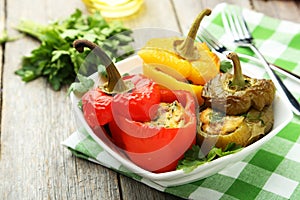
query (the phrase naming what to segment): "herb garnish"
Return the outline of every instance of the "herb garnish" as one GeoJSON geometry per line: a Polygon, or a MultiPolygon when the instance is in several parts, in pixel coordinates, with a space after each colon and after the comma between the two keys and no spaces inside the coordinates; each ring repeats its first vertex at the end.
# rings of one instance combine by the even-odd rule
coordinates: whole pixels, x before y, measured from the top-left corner
{"type": "MultiPolygon", "coordinates": [[[[40,77],[45,77],[54,90],[59,90],[62,86],[67,85],[75,81],[76,76],[79,71],[85,77],[88,72],[84,71],[82,73],[80,68],[90,51],[87,48],[83,54],[79,54],[73,47],[73,40],[84,38],[98,45],[110,56],[113,61],[118,61],[123,59],[134,52],[131,43],[133,39],[130,34],[133,32],[130,29],[126,28],[119,22],[113,21],[109,23],[97,12],[92,15],[83,15],[81,11],[77,9],[74,13],[64,20],[53,22],[47,25],[39,24],[29,20],[20,22],[16,29],[24,33],[33,37],[41,42],[40,46],[32,51],[31,55],[22,57],[22,67],[15,72],[17,75],[21,76],[23,81],[28,82],[40,77]]],[[[92,71],[97,72],[97,65],[95,65],[92,71]]]]}
{"type": "Polygon", "coordinates": [[[1,35],[0,36],[0,45],[1,45],[7,42],[12,42],[22,37],[20,36],[22,35],[14,37],[10,37],[7,32],[7,30],[3,30],[1,35]]]}
{"type": "Polygon", "coordinates": [[[232,65],[230,61],[224,60],[223,59],[220,63],[220,71],[224,73],[228,72],[232,69],[232,65]]]}
{"type": "Polygon", "coordinates": [[[179,161],[178,166],[177,164],[177,169],[183,169],[184,172],[188,173],[192,171],[200,165],[211,161],[220,157],[235,153],[241,150],[242,148],[241,146],[234,143],[229,143],[223,151],[222,148],[218,148],[214,147],[209,151],[207,155],[204,155],[199,146],[197,145],[192,146],[192,148],[188,150],[185,154],[183,159],[179,161]]]}

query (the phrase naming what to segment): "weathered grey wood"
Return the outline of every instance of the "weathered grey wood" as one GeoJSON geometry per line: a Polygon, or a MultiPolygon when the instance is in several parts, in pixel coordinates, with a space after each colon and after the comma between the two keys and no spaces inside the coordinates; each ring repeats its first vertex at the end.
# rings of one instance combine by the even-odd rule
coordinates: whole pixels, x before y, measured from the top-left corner
{"type": "MultiPolygon", "coordinates": [[[[4,0],[0,0],[0,36],[1,36],[5,27],[5,4],[4,0]]],[[[0,45],[0,76],[1,78],[2,77],[3,63],[3,51],[4,45],[0,45]]],[[[0,91],[0,110],[2,107],[2,97],[1,92],[3,91],[0,91]]],[[[1,159],[1,130],[0,132],[0,161],[1,159]]],[[[2,89],[2,79],[0,78],[0,86],[2,89]]],[[[0,114],[0,121],[1,119],[1,112],[0,114]]],[[[0,122],[0,127],[1,125],[1,120],[0,122]]]]}
{"type": "Polygon", "coordinates": [[[149,200],[180,200],[181,198],[175,196],[160,192],[151,188],[136,181],[126,177],[123,177],[120,183],[122,187],[122,191],[126,192],[122,195],[123,199],[124,200],[138,200],[142,199],[149,200]]]}
{"type": "MultiPolygon", "coordinates": [[[[61,142],[65,139],[76,129],[72,119],[71,105],[69,99],[66,95],[66,88],[59,92],[55,92],[41,79],[25,84],[13,72],[20,67],[21,56],[29,53],[38,44],[27,37],[12,43],[7,43],[5,47],[5,59],[3,77],[3,103],[2,110],[1,143],[0,180],[1,180],[0,195],[0,199],[119,199],[118,177],[116,173],[112,171],[95,164],[72,157],[69,151],[61,146],[61,142]]],[[[79,1],[64,1],[56,0],[40,1],[25,0],[21,1],[7,1],[7,22],[10,35],[15,35],[18,33],[11,28],[19,22],[20,18],[31,19],[38,22],[45,23],[58,17],[65,17],[72,13],[76,7],[84,9],[83,4],[79,1]]]]}
{"type": "Polygon", "coordinates": [[[175,14],[173,10],[172,5],[170,1],[162,1],[162,2],[155,0],[145,0],[142,9],[134,16],[123,20],[126,25],[134,29],[135,28],[159,28],[170,29],[174,31],[178,31],[178,25],[176,19],[175,14]]]}
{"type": "MultiPolygon", "coordinates": [[[[26,84],[22,82],[18,76],[14,75],[14,71],[20,67],[21,56],[28,54],[39,44],[35,41],[27,37],[14,42],[6,43],[4,53],[0,47],[0,79],[2,103],[1,107],[0,158],[0,199],[109,199],[180,199],[171,195],[165,194],[103,167],[75,157],[60,144],[65,139],[76,129],[73,119],[70,101],[66,94],[66,88],[59,92],[54,92],[44,80],[40,79],[26,84]],[[3,52],[5,59],[1,60],[3,52]]],[[[181,0],[158,1],[154,0],[145,0],[145,6],[137,15],[123,21],[126,25],[133,29],[153,27],[168,29],[175,31],[186,31],[197,14],[205,7],[212,8],[221,1],[215,0],[204,0],[200,1],[192,0],[185,1],[181,0]]],[[[81,0],[70,1],[66,0],[24,0],[20,1],[0,0],[0,33],[6,23],[10,35],[14,36],[18,34],[12,27],[18,23],[21,18],[30,19],[43,23],[68,16],[77,8],[87,12],[81,0]]],[[[299,1],[281,1],[243,0],[239,1],[227,0],[224,2],[233,3],[262,12],[270,16],[299,22],[300,18],[299,7],[299,1]]]]}
{"type": "MultiPolygon", "coordinates": [[[[1,132],[2,155],[0,167],[0,179],[5,181],[1,182],[0,196],[10,199],[119,199],[121,192],[124,199],[131,199],[138,197],[145,199],[155,197],[169,198],[169,195],[162,193],[138,183],[132,184],[132,180],[120,175],[120,181],[121,188],[119,188],[118,175],[112,171],[95,164],[75,158],[59,144],[75,130],[73,122],[70,102],[66,96],[66,88],[59,92],[52,91],[44,80],[40,79],[26,84],[22,82],[18,76],[14,75],[14,71],[20,67],[21,56],[29,54],[32,49],[39,44],[27,37],[12,43],[7,43],[5,55],[7,59],[4,65],[6,70],[3,76],[4,83],[3,96],[3,112],[1,132]],[[144,192],[145,187],[148,192],[144,192]]],[[[21,18],[28,19],[43,23],[62,17],[66,17],[77,7],[85,9],[81,3],[75,4],[68,1],[26,1],[18,2],[7,2],[8,16],[6,22],[12,26],[17,24],[21,18]]],[[[133,28],[162,27],[173,29],[178,29],[174,14],[166,13],[172,11],[170,3],[164,0],[159,4],[150,1],[145,4],[144,12],[140,13],[138,18],[132,18],[124,23],[133,28]],[[162,12],[166,14],[160,18],[152,19],[153,14],[157,15],[162,12]],[[164,19],[168,16],[169,21],[166,27],[164,19]]],[[[19,34],[9,26],[9,34],[14,35],[19,34]]]]}
{"type": "Polygon", "coordinates": [[[267,1],[258,0],[253,2],[254,9],[257,11],[262,12],[269,16],[285,20],[288,20],[299,23],[300,21],[299,1],[286,0],[286,1],[279,0],[267,1]]]}
{"type": "Polygon", "coordinates": [[[232,0],[225,0],[221,1],[217,0],[211,0],[207,1],[203,1],[203,3],[202,3],[204,7],[207,6],[211,7],[212,8],[216,6],[218,4],[222,2],[225,2],[229,4],[234,4],[240,6],[244,6],[242,7],[250,8],[251,6],[251,2],[253,1],[249,0],[238,0],[240,1],[232,0]]]}

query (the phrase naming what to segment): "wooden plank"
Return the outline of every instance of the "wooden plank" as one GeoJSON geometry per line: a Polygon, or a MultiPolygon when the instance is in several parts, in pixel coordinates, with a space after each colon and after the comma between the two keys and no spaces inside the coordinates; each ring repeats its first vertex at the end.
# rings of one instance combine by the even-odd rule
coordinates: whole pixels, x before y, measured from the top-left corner
{"type": "Polygon", "coordinates": [[[254,0],[253,3],[254,9],[257,11],[262,12],[271,17],[287,20],[299,23],[300,22],[299,1],[294,1],[290,0],[286,1],[278,0],[268,1],[254,0]]]}
{"type": "MultiPolygon", "coordinates": [[[[61,146],[61,142],[69,136],[75,129],[70,101],[66,96],[66,88],[59,92],[55,92],[46,84],[45,80],[40,79],[26,84],[22,82],[18,76],[14,75],[14,71],[20,67],[21,57],[29,52],[39,44],[27,37],[15,42],[6,44],[5,53],[5,58],[3,77],[3,97],[1,139],[1,149],[0,176],[1,184],[0,195],[2,199],[119,199],[118,176],[112,171],[92,163],[72,157],[70,152],[61,146]]],[[[74,2],[56,0],[40,1],[24,0],[22,1],[7,1],[7,22],[10,34],[14,35],[19,34],[11,28],[18,23],[21,18],[30,19],[39,22],[45,23],[58,17],[65,17],[72,13],[76,7],[83,8],[83,4],[79,1],[72,1],[74,2]]]]}
{"type": "MultiPolygon", "coordinates": [[[[3,98],[1,126],[1,137],[0,178],[1,182],[0,195],[3,199],[118,199],[177,199],[177,198],[155,190],[131,179],[95,164],[71,156],[70,152],[59,144],[76,129],[74,122],[69,99],[65,96],[66,88],[59,92],[52,91],[44,80],[40,79],[27,84],[23,83],[18,76],[14,75],[14,71],[20,67],[20,61],[22,56],[28,53],[39,44],[28,38],[24,38],[18,41],[5,44],[5,62],[2,67],[2,50],[0,50],[0,70],[3,86],[2,96],[3,98]],[[5,70],[1,72],[3,66],[5,70]]],[[[200,2],[195,0],[185,1],[173,0],[171,5],[169,1],[162,1],[146,0],[145,7],[135,16],[124,21],[125,24],[134,29],[152,27],[170,29],[174,31],[187,30],[193,19],[203,7],[213,7],[221,1],[213,0],[200,2]],[[173,15],[176,10],[177,18],[173,15]]],[[[50,0],[40,1],[36,0],[10,1],[6,0],[8,13],[7,20],[3,20],[5,0],[0,0],[0,32],[6,21],[9,26],[9,35],[15,35],[19,34],[10,27],[19,23],[20,18],[30,19],[44,23],[62,17],[68,16],[76,8],[80,8],[86,11],[81,1],[68,1],[50,0]]],[[[254,1],[254,7],[262,12],[265,7],[270,2],[254,1]]],[[[276,1],[276,10],[281,11],[289,11],[290,5],[284,8],[285,2],[276,1]]],[[[230,3],[237,3],[251,9],[250,1],[228,1],[230,3]]],[[[279,18],[288,16],[292,19],[292,14],[283,13],[279,18]]],[[[296,10],[299,15],[299,3],[296,10]]],[[[298,14],[296,20],[300,19],[298,14]]]]}
{"type": "Polygon", "coordinates": [[[238,0],[240,1],[232,0],[224,0],[221,2],[218,0],[210,0],[208,1],[202,1],[203,8],[204,7],[210,7],[212,8],[216,6],[216,5],[220,3],[225,2],[229,4],[234,4],[236,5],[245,7],[250,8],[251,6],[251,0],[238,0]]]}
{"type": "Polygon", "coordinates": [[[121,180],[120,184],[122,185],[122,191],[126,192],[122,194],[122,199],[125,200],[130,200],[134,199],[141,200],[179,200],[183,198],[181,198],[158,191],[151,188],[136,181],[126,177],[123,177],[121,180]]]}
{"type": "Polygon", "coordinates": [[[137,28],[160,28],[169,29],[174,31],[178,31],[178,25],[176,19],[175,14],[172,7],[172,4],[168,1],[147,0],[144,0],[144,4],[141,9],[137,14],[133,16],[123,20],[124,24],[134,29],[137,28]]]}
{"type": "MultiPolygon", "coordinates": [[[[0,37],[1,37],[3,32],[5,28],[5,0],[0,0],[0,37]]],[[[0,110],[2,107],[2,78],[3,62],[3,56],[4,44],[3,44],[1,45],[0,46],[0,89],[1,87],[0,94],[0,110]]],[[[0,161],[1,159],[1,130],[0,132],[0,161]]],[[[1,119],[1,112],[0,114],[0,121],[1,119]]],[[[0,127],[1,125],[1,120],[0,122],[0,127]]]]}
{"type": "MultiPolygon", "coordinates": [[[[119,190],[118,175],[112,171],[95,164],[79,159],[70,156],[70,152],[61,146],[60,142],[69,136],[76,128],[72,121],[72,113],[69,99],[65,96],[66,88],[59,92],[53,92],[42,78],[25,84],[13,72],[20,67],[20,58],[28,53],[39,44],[28,37],[12,43],[8,44],[5,53],[5,57],[9,58],[5,63],[4,88],[3,114],[1,132],[3,136],[1,143],[3,147],[0,169],[0,179],[4,180],[1,184],[0,196],[9,199],[20,199],[24,198],[35,199],[120,199],[119,190]]],[[[8,15],[7,24],[16,25],[21,18],[30,19],[39,22],[45,23],[56,18],[68,16],[77,7],[84,9],[82,4],[57,1],[34,1],[27,0],[20,2],[8,2],[8,15]]],[[[174,18],[168,22],[168,26],[165,26],[165,17],[156,21],[150,19],[154,11],[165,12],[165,7],[170,8],[170,4],[163,3],[158,6],[152,1],[147,1],[144,13],[139,17],[125,22],[133,27],[141,28],[152,26],[165,27],[178,30],[178,26],[174,18]]],[[[150,198],[154,195],[166,198],[170,196],[138,183],[132,184],[132,179],[120,176],[122,193],[124,199],[129,199],[133,196],[138,196],[143,199],[150,198]],[[146,188],[148,193],[142,192],[146,188]]],[[[13,36],[18,33],[10,27],[9,31],[13,36]]]]}

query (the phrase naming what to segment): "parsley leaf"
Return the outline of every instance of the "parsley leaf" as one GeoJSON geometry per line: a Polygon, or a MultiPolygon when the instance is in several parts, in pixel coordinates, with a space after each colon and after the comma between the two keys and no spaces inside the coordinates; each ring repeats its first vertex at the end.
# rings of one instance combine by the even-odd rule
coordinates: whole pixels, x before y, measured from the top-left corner
{"type": "Polygon", "coordinates": [[[88,91],[94,84],[94,82],[93,80],[82,75],[78,73],[77,76],[79,80],[79,82],[76,82],[72,83],[68,90],[68,96],[73,90],[75,94],[80,96],[81,95],[82,95],[88,91]]]}
{"type": "Polygon", "coordinates": [[[186,152],[183,159],[178,162],[177,169],[182,169],[185,171],[184,172],[188,173],[192,171],[198,167],[198,166],[211,161],[220,157],[235,153],[241,150],[242,148],[241,146],[234,143],[229,143],[223,151],[222,148],[218,148],[214,147],[209,151],[207,155],[204,155],[199,146],[197,145],[192,146],[192,148],[186,151],[186,152]]]}
{"type": "Polygon", "coordinates": [[[231,70],[232,68],[233,67],[231,62],[226,60],[222,60],[224,61],[221,61],[220,66],[220,71],[225,73],[231,70]]]}
{"type": "MultiPolygon", "coordinates": [[[[97,72],[97,67],[101,61],[94,59],[87,61],[86,57],[90,54],[90,50],[86,49],[82,54],[78,53],[73,47],[73,41],[77,39],[86,39],[97,44],[110,56],[112,60],[116,62],[125,58],[133,53],[133,48],[130,43],[134,40],[131,36],[132,31],[124,26],[119,22],[113,22],[108,23],[97,11],[92,15],[83,15],[79,8],[65,20],[56,21],[45,25],[34,22],[30,20],[21,21],[15,29],[26,34],[40,41],[40,46],[33,50],[30,55],[22,58],[22,67],[14,72],[19,75],[23,81],[28,82],[40,77],[46,78],[54,90],[59,90],[65,85],[69,85],[74,82],[78,73],[83,76],[87,76],[93,72],[97,72]]],[[[72,89],[81,87],[78,82],[72,89]]]]}
{"type": "Polygon", "coordinates": [[[2,34],[0,36],[0,45],[1,45],[7,42],[12,42],[20,38],[21,36],[14,37],[10,37],[7,32],[8,31],[4,29],[2,32],[2,34]]]}

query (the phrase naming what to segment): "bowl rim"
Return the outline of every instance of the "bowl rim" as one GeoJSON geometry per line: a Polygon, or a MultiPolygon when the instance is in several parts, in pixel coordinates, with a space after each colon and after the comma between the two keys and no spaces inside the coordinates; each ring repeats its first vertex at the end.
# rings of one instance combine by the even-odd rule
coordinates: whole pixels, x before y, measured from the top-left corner
{"type": "MultiPolygon", "coordinates": [[[[293,114],[285,102],[280,96],[277,91],[276,93],[274,101],[276,105],[281,105],[280,110],[284,110],[284,116],[280,116],[283,118],[282,122],[275,127],[273,126],[272,130],[266,135],[257,141],[245,147],[240,151],[214,160],[201,165],[200,165],[191,172],[187,173],[182,170],[177,170],[168,172],[158,173],[151,172],[144,169],[136,165],[132,162],[121,155],[117,153],[112,149],[94,133],[85,120],[83,116],[82,111],[78,108],[77,104],[79,99],[72,91],[70,96],[73,107],[73,111],[89,134],[104,150],[126,167],[132,172],[141,176],[163,185],[169,184],[164,182],[164,181],[168,182],[173,180],[180,180],[180,179],[193,176],[202,172],[206,169],[213,168],[217,166],[221,163],[233,164],[240,161],[251,153],[258,150],[259,148],[273,137],[292,120],[293,114]],[[233,163],[230,163],[232,159],[233,163]]],[[[142,60],[138,55],[134,55],[127,58],[121,61],[116,63],[116,67],[123,70],[128,68],[131,69],[137,68],[142,66],[142,60]]],[[[89,77],[96,81],[97,76],[97,72],[89,77]]],[[[203,178],[216,173],[216,171],[205,176],[200,177],[196,180],[203,178]]],[[[275,119],[275,113],[277,110],[275,107],[274,112],[274,117],[275,119]]],[[[274,125],[276,122],[276,118],[274,122],[274,125]]],[[[225,164],[224,168],[228,166],[225,164]]]]}

